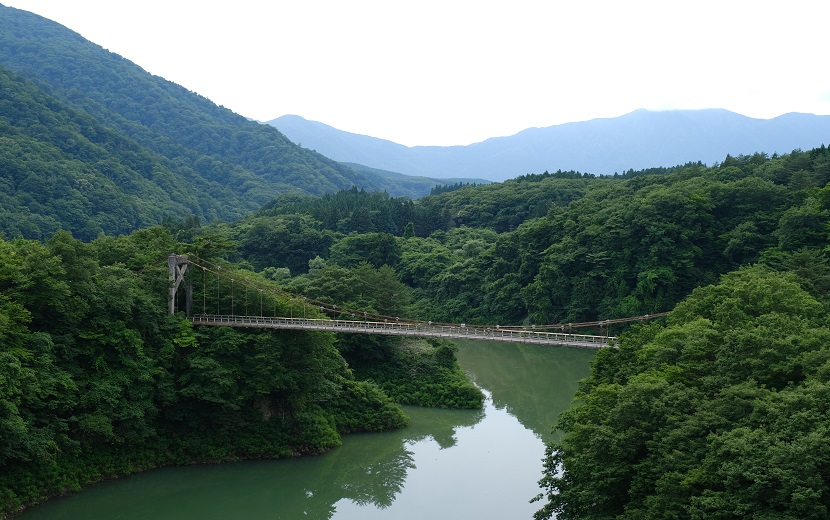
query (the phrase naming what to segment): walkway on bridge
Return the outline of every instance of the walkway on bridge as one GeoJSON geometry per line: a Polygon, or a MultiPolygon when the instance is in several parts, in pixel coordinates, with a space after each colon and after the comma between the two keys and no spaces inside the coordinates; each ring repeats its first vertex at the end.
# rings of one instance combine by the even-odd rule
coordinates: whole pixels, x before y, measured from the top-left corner
{"type": "Polygon", "coordinates": [[[170,287],[169,292],[169,313],[174,314],[179,306],[178,288],[183,284],[186,290],[183,305],[186,315],[195,325],[328,331],[333,332],[483,340],[589,348],[615,347],[618,339],[613,336],[572,334],[571,330],[583,327],[598,328],[601,332],[613,324],[645,320],[667,315],[666,313],[582,323],[554,325],[515,326],[450,324],[406,319],[357,310],[340,308],[336,305],[289,293],[236,272],[232,273],[218,266],[208,267],[206,261],[195,262],[186,256],[172,254],[168,259],[170,287]],[[202,314],[193,314],[194,279],[198,282],[201,277],[201,289],[198,293],[202,308],[202,314]],[[258,308],[259,316],[249,316],[249,307],[258,308]],[[216,283],[209,288],[207,278],[209,272],[216,283]],[[188,273],[188,266],[193,266],[201,276],[188,273]],[[295,303],[302,312],[302,317],[295,317],[295,303]],[[207,314],[208,302],[217,313],[207,314]],[[278,308],[284,313],[291,317],[278,316],[278,308]],[[331,319],[324,319],[323,314],[331,312],[331,319]],[[266,297],[272,302],[267,305],[263,304],[266,297]],[[264,315],[272,308],[272,316],[264,315]],[[253,295],[254,301],[250,301],[249,294],[253,295]],[[548,332],[559,328],[560,332],[548,332]],[[244,312],[242,316],[236,309],[244,312]]]}
{"type": "Polygon", "coordinates": [[[312,330],[348,333],[373,334],[496,341],[578,347],[583,348],[602,348],[615,346],[616,337],[559,333],[495,327],[401,322],[381,322],[252,316],[212,315],[194,315],[191,320],[195,325],[255,328],[312,330]]]}

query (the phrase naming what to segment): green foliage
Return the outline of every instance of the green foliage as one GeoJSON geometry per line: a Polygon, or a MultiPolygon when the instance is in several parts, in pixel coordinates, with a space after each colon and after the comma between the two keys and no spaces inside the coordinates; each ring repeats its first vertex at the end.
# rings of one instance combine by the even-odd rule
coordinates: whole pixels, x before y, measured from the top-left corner
{"type": "Polygon", "coordinates": [[[444,193],[448,193],[462,188],[466,186],[476,186],[476,183],[464,182],[460,181],[453,184],[445,184],[434,186],[430,191],[429,195],[436,195],[444,193]]]}
{"type": "MultiPolygon", "coordinates": [[[[412,290],[412,304],[405,314],[425,320],[499,324],[545,324],[591,321],[667,311],[696,287],[714,282],[724,273],[760,260],[781,269],[797,269],[811,279],[817,293],[830,286],[823,278],[830,193],[825,186],[790,182],[794,173],[803,172],[819,180],[827,177],[830,150],[823,148],[769,158],[763,154],[733,157],[711,167],[696,163],[605,178],[565,172],[525,176],[515,180],[483,186],[470,186],[413,201],[352,189],[321,197],[285,195],[256,216],[216,230],[243,244],[241,255],[259,269],[288,266],[291,274],[302,274],[313,258],[351,268],[363,261],[393,267],[400,280],[412,290]]],[[[335,302],[337,290],[315,291],[335,302]]],[[[303,279],[287,283],[302,293],[303,279]]]]}
{"type": "Polygon", "coordinates": [[[828,365],[830,356],[826,309],[803,289],[795,276],[753,267],[727,274],[719,284],[697,289],[672,312],[665,327],[652,326],[624,339],[619,350],[608,350],[596,358],[591,377],[584,384],[573,405],[560,419],[558,427],[566,433],[561,443],[548,447],[543,486],[548,501],[535,518],[628,518],[826,518],[830,504],[830,458],[820,438],[828,433],[828,365]]]}
{"type": "Polygon", "coordinates": [[[394,270],[386,264],[377,269],[365,261],[350,269],[336,265],[332,265],[320,260],[318,268],[309,270],[308,274],[293,279],[286,289],[314,299],[334,303],[342,310],[334,317],[363,320],[365,316],[353,313],[363,311],[382,315],[392,318],[404,316],[409,299],[409,289],[399,281],[394,270]]]}
{"type": "MultiPolygon", "coordinates": [[[[85,483],[168,464],[319,453],[340,444],[340,432],[396,428],[407,424],[402,411],[375,386],[355,381],[331,334],[294,331],[266,332],[219,328],[195,329],[180,317],[166,314],[167,279],[166,256],[183,248],[165,228],[157,227],[118,237],[104,236],[85,244],[65,232],[56,233],[45,244],[28,240],[0,241],[0,517],[57,494],[80,489],[85,483]]],[[[367,266],[364,270],[379,279],[390,276],[367,266]]],[[[237,279],[257,277],[252,273],[236,272],[237,279]]]]}
{"type": "MultiPolygon", "coordinates": [[[[127,60],[81,38],[77,33],[31,13],[0,5],[0,161],[0,231],[11,237],[45,239],[60,229],[70,230],[76,237],[89,241],[100,234],[117,235],[163,222],[192,221],[206,222],[238,219],[285,193],[323,194],[358,186],[372,191],[411,192],[406,183],[374,172],[355,170],[296,145],[271,126],[251,121],[175,84],[152,75],[127,60]]],[[[400,233],[382,226],[378,231],[400,233]]]]}
{"type": "Polygon", "coordinates": [[[377,268],[384,266],[395,267],[400,260],[401,249],[397,239],[393,235],[386,233],[363,233],[346,236],[334,243],[330,249],[330,261],[345,267],[353,267],[359,264],[366,262],[377,268]]]}
{"type": "Polygon", "coordinates": [[[102,232],[121,233],[153,224],[160,218],[191,212],[203,213],[188,185],[157,158],[133,142],[105,127],[87,115],[47,95],[32,84],[0,68],[0,88],[3,117],[0,122],[0,169],[3,173],[0,189],[4,217],[0,229],[8,235],[45,239],[59,229],[70,229],[80,238],[90,240],[102,232]]]}
{"type": "MultiPolygon", "coordinates": [[[[415,226],[421,227],[424,217],[411,199],[404,197],[391,197],[385,192],[369,192],[353,187],[348,190],[343,190],[333,194],[326,194],[321,197],[301,196],[294,194],[281,196],[261,210],[258,214],[265,216],[300,214],[308,215],[321,224],[324,229],[345,234],[374,232],[387,233],[398,236],[404,232],[409,223],[413,223],[413,232],[415,226]]],[[[425,229],[422,233],[433,231],[425,229]]]]}
{"type": "Polygon", "coordinates": [[[454,345],[446,340],[397,341],[391,359],[382,365],[367,363],[354,366],[357,377],[374,382],[395,401],[402,404],[448,408],[465,408],[476,409],[481,408],[484,398],[482,392],[471,383],[457,364],[454,345]]]}
{"type": "MultiPolygon", "coordinates": [[[[410,315],[426,320],[477,323],[536,324],[577,322],[661,312],[671,308],[695,287],[716,281],[718,276],[742,265],[758,261],[782,263],[784,256],[806,260],[811,255],[822,263],[821,249],[826,242],[827,189],[790,184],[786,172],[802,170],[820,177],[826,174],[829,152],[826,148],[771,158],[761,155],[729,157],[723,164],[709,167],[696,163],[608,179],[562,173],[528,176],[498,184],[462,188],[405,204],[406,212],[396,210],[402,202],[383,196],[352,190],[323,198],[283,197],[267,211],[284,216],[294,211],[311,216],[329,230],[354,230],[341,224],[353,221],[356,209],[373,216],[372,226],[379,225],[375,216],[390,214],[411,216],[414,234],[398,241],[401,257],[391,262],[402,281],[414,290],[410,315]]],[[[315,254],[346,266],[371,258],[379,266],[380,236],[373,231],[334,240],[328,252],[315,254]]],[[[816,289],[828,285],[818,279],[816,289]]],[[[396,220],[399,230],[405,220],[396,220]]]]}
{"type": "Polygon", "coordinates": [[[339,433],[348,433],[364,431],[379,431],[404,427],[408,424],[408,420],[399,407],[376,385],[371,382],[344,380],[341,393],[333,402],[326,405],[326,410],[331,414],[330,419],[336,426],[339,433]]]}
{"type": "Polygon", "coordinates": [[[307,270],[308,260],[317,256],[327,256],[329,248],[337,237],[334,233],[321,229],[320,223],[304,215],[279,215],[269,217],[265,216],[248,219],[238,227],[237,233],[241,236],[239,251],[256,269],[264,269],[268,267],[287,267],[291,273],[300,274],[307,270]]]}
{"type": "MultiPolygon", "coordinates": [[[[772,248],[793,254],[803,250],[820,251],[826,242],[827,189],[787,184],[781,172],[798,169],[824,176],[829,153],[825,148],[773,158],[762,156],[730,158],[724,164],[708,168],[698,164],[612,179],[543,175],[475,188],[466,188],[418,202],[426,206],[442,205],[454,223],[503,231],[493,240],[487,238],[479,256],[483,261],[453,262],[431,242],[406,241],[398,268],[404,281],[416,288],[416,307],[423,319],[443,320],[433,309],[448,310],[454,321],[504,323],[565,323],[655,313],[669,309],[697,286],[713,283],[720,274],[769,256],[772,248]],[[533,218],[524,208],[537,197],[549,198],[543,217],[533,218]],[[500,211],[518,218],[514,232],[497,223],[500,211]]],[[[438,231],[430,237],[440,241],[444,235],[438,231]]]]}
{"type": "Polygon", "coordinates": [[[540,176],[536,179],[520,178],[499,183],[480,186],[469,186],[433,197],[424,202],[424,206],[429,209],[429,220],[436,223],[431,227],[435,230],[446,229],[446,225],[491,229],[500,233],[514,230],[518,226],[529,219],[543,217],[553,208],[564,206],[581,197],[586,187],[592,184],[612,182],[608,179],[568,178],[553,176],[540,176]]]}
{"type": "Polygon", "coordinates": [[[475,323],[490,319],[486,304],[488,293],[485,278],[495,261],[494,246],[497,239],[496,233],[486,229],[457,228],[446,232],[437,232],[425,240],[408,239],[404,244],[399,268],[402,278],[416,288],[415,312],[422,318],[434,321],[475,323]]]}

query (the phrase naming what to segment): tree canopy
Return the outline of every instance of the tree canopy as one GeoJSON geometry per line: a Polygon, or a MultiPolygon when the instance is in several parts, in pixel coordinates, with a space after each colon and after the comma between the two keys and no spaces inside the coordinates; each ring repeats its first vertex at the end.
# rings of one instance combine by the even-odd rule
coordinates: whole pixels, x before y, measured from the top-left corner
{"type": "Polygon", "coordinates": [[[624,336],[619,350],[608,350],[599,354],[571,409],[561,416],[558,427],[566,433],[562,442],[547,449],[545,485],[547,502],[535,518],[628,518],[827,518],[830,501],[830,455],[823,440],[828,432],[830,341],[826,307],[803,289],[796,276],[754,266],[729,273],[718,284],[697,289],[672,311],[665,326],[651,325],[624,336]]]}
{"type": "MultiPolygon", "coordinates": [[[[373,384],[357,380],[336,347],[332,334],[294,331],[276,332],[246,331],[227,328],[195,329],[180,315],[167,315],[167,278],[165,257],[187,245],[176,243],[167,229],[156,227],[118,238],[103,237],[85,244],[63,231],[45,241],[0,240],[0,517],[20,507],[100,479],[168,464],[317,453],[339,445],[342,432],[398,428],[408,421],[400,408],[373,384]]],[[[239,279],[257,277],[226,263],[225,267],[239,279]]],[[[274,305],[288,307],[289,301],[277,301],[274,305]]]]}

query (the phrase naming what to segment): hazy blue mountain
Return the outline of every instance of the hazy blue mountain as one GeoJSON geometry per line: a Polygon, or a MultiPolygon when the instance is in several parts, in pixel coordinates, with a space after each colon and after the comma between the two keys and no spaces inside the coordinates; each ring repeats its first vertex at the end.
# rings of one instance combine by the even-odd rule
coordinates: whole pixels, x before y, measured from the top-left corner
{"type": "Polygon", "coordinates": [[[407,175],[395,172],[374,168],[357,163],[343,162],[343,164],[349,167],[357,173],[363,173],[381,177],[386,179],[398,186],[398,190],[408,190],[412,192],[420,192],[425,185],[435,186],[444,185],[467,184],[490,184],[491,181],[480,178],[436,178],[407,175]]]}
{"type": "Polygon", "coordinates": [[[359,163],[376,168],[429,177],[476,177],[499,181],[525,174],[559,170],[606,174],[699,161],[709,164],[720,162],[729,154],[734,156],[759,152],[780,154],[830,143],[830,116],[790,113],[768,120],[751,118],[722,109],[655,111],[638,110],[623,116],[571,123],[542,128],[531,128],[509,137],[495,137],[472,145],[443,147],[424,146],[408,147],[388,141],[338,130],[324,124],[289,115],[269,121],[290,139],[338,161],[359,163]]]}

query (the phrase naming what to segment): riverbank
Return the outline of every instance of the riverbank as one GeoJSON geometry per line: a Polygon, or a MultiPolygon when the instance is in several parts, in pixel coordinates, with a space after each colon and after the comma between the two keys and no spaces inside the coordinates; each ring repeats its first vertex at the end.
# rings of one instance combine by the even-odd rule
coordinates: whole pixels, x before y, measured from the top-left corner
{"type": "Polygon", "coordinates": [[[354,367],[356,379],[374,382],[392,399],[399,404],[454,409],[481,409],[485,398],[484,394],[472,382],[459,365],[456,356],[458,348],[454,342],[441,339],[415,339],[408,338],[397,341],[390,358],[382,364],[366,363],[354,367]]]}
{"type": "Polygon", "coordinates": [[[553,420],[571,400],[580,380],[587,375],[594,351],[484,342],[459,342],[458,361],[463,371],[481,387],[488,396],[481,410],[457,410],[403,406],[411,422],[406,428],[375,433],[357,433],[343,436],[343,445],[320,456],[163,469],[96,485],[72,497],[62,498],[26,512],[18,520],[58,520],[68,518],[118,518],[122,520],[217,520],[231,517],[237,520],[311,518],[318,520],[406,520],[426,518],[531,518],[536,506],[528,501],[536,494],[542,470],[541,461],[553,420]]]}
{"type": "Polygon", "coordinates": [[[444,341],[400,341],[390,359],[355,371],[354,379],[340,377],[338,390],[330,393],[324,401],[308,404],[303,412],[291,417],[271,399],[262,397],[252,401],[247,411],[238,411],[249,416],[246,429],[165,431],[138,446],[121,443],[106,450],[81,451],[72,458],[54,459],[47,465],[27,474],[25,467],[14,468],[2,476],[0,520],[11,519],[29,507],[65,495],[75,493],[92,484],[164,467],[233,462],[255,459],[278,459],[325,453],[342,445],[342,435],[359,432],[376,432],[400,429],[409,422],[399,405],[410,404],[448,408],[481,408],[484,397],[457,364],[454,344],[444,341]]]}

